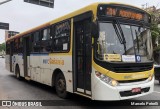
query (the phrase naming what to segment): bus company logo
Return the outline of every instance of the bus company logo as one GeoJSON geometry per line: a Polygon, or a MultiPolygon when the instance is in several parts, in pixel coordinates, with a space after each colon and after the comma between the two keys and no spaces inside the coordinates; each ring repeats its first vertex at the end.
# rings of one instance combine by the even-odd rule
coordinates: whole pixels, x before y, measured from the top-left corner
{"type": "Polygon", "coordinates": [[[11,101],[2,101],[2,106],[7,107],[13,106],[12,105],[11,101]]]}
{"type": "Polygon", "coordinates": [[[132,77],[132,75],[128,75],[123,77],[125,78],[123,79],[131,79],[132,77]]]}
{"type": "Polygon", "coordinates": [[[132,77],[132,78],[137,79],[144,78],[145,76],[145,74],[134,74],[132,77]]]}
{"type": "Polygon", "coordinates": [[[51,64],[64,65],[64,60],[60,60],[53,58],[55,59],[50,59],[52,58],[48,59],[43,59],[43,64],[51,64]]]}

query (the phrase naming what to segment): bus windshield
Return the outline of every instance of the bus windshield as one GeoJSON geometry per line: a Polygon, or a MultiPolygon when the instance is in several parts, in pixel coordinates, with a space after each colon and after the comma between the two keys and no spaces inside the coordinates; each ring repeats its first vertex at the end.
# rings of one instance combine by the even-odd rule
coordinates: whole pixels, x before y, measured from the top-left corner
{"type": "MultiPolygon", "coordinates": [[[[152,47],[150,31],[148,28],[144,27],[128,25],[124,24],[120,24],[120,27],[123,32],[124,36],[125,43],[122,42],[118,36],[117,31],[114,25],[116,25],[118,24],[112,24],[115,22],[100,22],[99,25],[99,37],[97,41],[98,47],[97,53],[98,59],[105,61],[104,56],[104,55],[111,54],[119,54],[120,56],[125,55],[137,55],[141,56],[141,62],[143,62],[150,61],[152,57],[152,47]],[[124,45],[124,43],[125,44],[125,48],[124,45]]],[[[118,31],[120,35],[120,30],[118,30],[118,31]]],[[[117,27],[119,26],[115,26],[117,27]]]]}

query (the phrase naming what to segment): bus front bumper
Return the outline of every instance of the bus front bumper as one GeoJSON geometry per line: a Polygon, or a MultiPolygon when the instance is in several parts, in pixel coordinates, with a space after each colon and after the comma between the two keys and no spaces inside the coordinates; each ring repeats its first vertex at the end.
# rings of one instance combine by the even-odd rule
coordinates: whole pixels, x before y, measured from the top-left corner
{"type": "Polygon", "coordinates": [[[135,83],[128,85],[122,86],[118,86],[114,87],[109,85],[106,83],[102,81],[98,78],[95,75],[94,78],[94,83],[91,84],[94,84],[92,88],[92,99],[95,100],[112,101],[117,100],[122,100],[134,98],[146,95],[152,93],[154,88],[154,76],[153,79],[150,81],[145,83],[135,84],[135,83]],[[139,88],[141,89],[141,93],[132,93],[132,89],[134,88],[139,88]]]}

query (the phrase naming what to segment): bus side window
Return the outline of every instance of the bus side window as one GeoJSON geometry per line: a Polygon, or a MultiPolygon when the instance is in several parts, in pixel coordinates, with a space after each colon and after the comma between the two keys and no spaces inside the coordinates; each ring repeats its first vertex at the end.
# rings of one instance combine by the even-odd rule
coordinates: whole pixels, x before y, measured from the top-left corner
{"type": "Polygon", "coordinates": [[[53,44],[54,42],[53,52],[61,52],[68,51],[70,46],[70,37],[71,25],[70,20],[67,20],[67,21],[60,23],[56,24],[55,27],[54,31],[53,44]]]}
{"type": "Polygon", "coordinates": [[[42,36],[42,41],[47,40],[51,39],[50,38],[50,29],[48,28],[45,29],[41,32],[43,33],[42,36]]]}
{"type": "Polygon", "coordinates": [[[33,34],[29,36],[29,52],[34,52],[34,47],[33,49],[34,42],[34,38],[33,34]]]}
{"type": "Polygon", "coordinates": [[[20,38],[19,47],[18,53],[19,51],[19,53],[23,53],[23,43],[22,38],[20,38]]]}
{"type": "Polygon", "coordinates": [[[41,40],[40,36],[40,32],[38,31],[34,33],[33,34],[33,52],[39,52],[41,47],[40,40],[41,40]]]}
{"type": "Polygon", "coordinates": [[[18,38],[14,40],[14,48],[13,53],[15,54],[19,53],[19,51],[20,39],[18,38]]]}
{"type": "Polygon", "coordinates": [[[7,42],[6,45],[6,54],[9,55],[10,55],[10,42],[7,42]]]}
{"type": "Polygon", "coordinates": [[[41,33],[42,37],[41,44],[41,52],[50,52],[51,50],[52,36],[50,34],[50,28],[46,28],[42,30],[41,33]]]}

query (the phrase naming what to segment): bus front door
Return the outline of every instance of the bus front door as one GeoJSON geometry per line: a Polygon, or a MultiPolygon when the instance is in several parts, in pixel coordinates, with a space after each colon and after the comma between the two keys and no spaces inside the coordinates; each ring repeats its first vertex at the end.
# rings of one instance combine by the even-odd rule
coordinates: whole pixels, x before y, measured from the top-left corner
{"type": "Polygon", "coordinates": [[[74,67],[75,65],[74,74],[74,83],[77,83],[75,84],[74,85],[74,90],[79,93],[80,93],[91,96],[91,58],[92,53],[91,42],[90,25],[91,19],[89,18],[87,19],[83,19],[85,20],[78,21],[74,23],[74,55],[74,67]]]}

